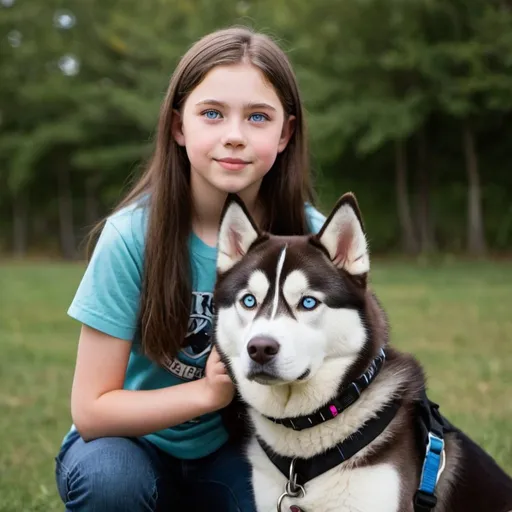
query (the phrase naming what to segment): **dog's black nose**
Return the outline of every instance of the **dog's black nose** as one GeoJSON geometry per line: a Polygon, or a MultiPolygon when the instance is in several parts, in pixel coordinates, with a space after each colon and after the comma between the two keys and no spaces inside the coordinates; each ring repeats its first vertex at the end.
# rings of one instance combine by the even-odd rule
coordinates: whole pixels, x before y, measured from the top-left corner
{"type": "Polygon", "coordinates": [[[279,343],[273,338],[261,336],[263,337],[255,337],[250,340],[247,346],[248,353],[251,359],[260,364],[264,364],[267,363],[275,357],[279,351],[279,343]]]}

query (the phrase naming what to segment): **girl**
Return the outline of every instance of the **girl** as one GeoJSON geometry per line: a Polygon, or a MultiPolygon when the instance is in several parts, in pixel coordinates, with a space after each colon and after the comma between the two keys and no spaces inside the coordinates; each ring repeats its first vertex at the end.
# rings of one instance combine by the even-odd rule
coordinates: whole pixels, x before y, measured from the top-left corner
{"type": "Polygon", "coordinates": [[[236,511],[251,512],[255,510],[250,481],[250,471],[240,446],[229,440],[219,413],[234,397],[234,387],[209,339],[212,311],[212,293],[215,279],[216,239],[220,216],[227,192],[238,193],[263,228],[278,234],[296,234],[319,230],[325,218],[312,207],[302,106],[294,75],[285,54],[267,37],[242,28],[234,28],[213,32],[196,43],[184,56],[173,74],[161,111],[154,154],[143,177],[105,223],[68,314],[82,323],[71,400],[73,424],[55,461],[58,490],[68,511],[236,511]]]}

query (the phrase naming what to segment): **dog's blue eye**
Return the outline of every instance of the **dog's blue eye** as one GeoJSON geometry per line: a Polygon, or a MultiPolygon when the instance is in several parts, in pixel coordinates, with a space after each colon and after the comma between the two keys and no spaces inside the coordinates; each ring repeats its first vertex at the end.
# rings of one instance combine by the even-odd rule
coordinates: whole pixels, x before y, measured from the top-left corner
{"type": "Polygon", "coordinates": [[[309,296],[307,296],[302,298],[301,302],[301,306],[305,309],[307,310],[311,310],[315,308],[319,303],[319,301],[313,297],[309,296]]]}
{"type": "Polygon", "coordinates": [[[244,307],[248,308],[246,309],[251,309],[255,307],[256,305],[256,298],[251,294],[246,294],[242,299],[241,301],[244,307]]]}

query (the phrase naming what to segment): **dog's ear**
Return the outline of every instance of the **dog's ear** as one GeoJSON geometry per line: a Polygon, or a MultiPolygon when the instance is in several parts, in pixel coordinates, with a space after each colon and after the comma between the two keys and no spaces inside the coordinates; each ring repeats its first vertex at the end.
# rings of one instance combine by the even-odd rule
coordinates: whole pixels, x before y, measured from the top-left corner
{"type": "Polygon", "coordinates": [[[260,233],[258,228],[254,222],[241,199],[236,194],[229,194],[227,198],[221,215],[221,219],[217,245],[218,250],[217,263],[217,269],[220,273],[225,272],[235,265],[247,252],[252,243],[259,237],[260,233]]]}
{"type": "Polygon", "coordinates": [[[361,215],[355,196],[351,192],[342,196],[325,222],[317,236],[318,241],[326,248],[334,265],[345,270],[351,275],[365,278],[370,266],[368,248],[361,215]]]}

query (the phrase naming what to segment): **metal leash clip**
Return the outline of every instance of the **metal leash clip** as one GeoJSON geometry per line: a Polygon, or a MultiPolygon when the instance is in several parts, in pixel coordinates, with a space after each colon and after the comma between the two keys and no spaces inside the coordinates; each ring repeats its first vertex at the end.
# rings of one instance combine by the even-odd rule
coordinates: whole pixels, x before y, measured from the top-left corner
{"type": "MultiPolygon", "coordinates": [[[[297,483],[297,475],[295,472],[295,465],[297,459],[293,458],[290,464],[290,469],[289,478],[285,486],[285,490],[283,494],[279,497],[277,504],[277,512],[283,512],[282,505],[283,502],[286,497],[295,498],[301,498],[305,496],[305,490],[303,486],[297,483]]],[[[302,510],[297,507],[292,506],[292,510],[302,510]]]]}

